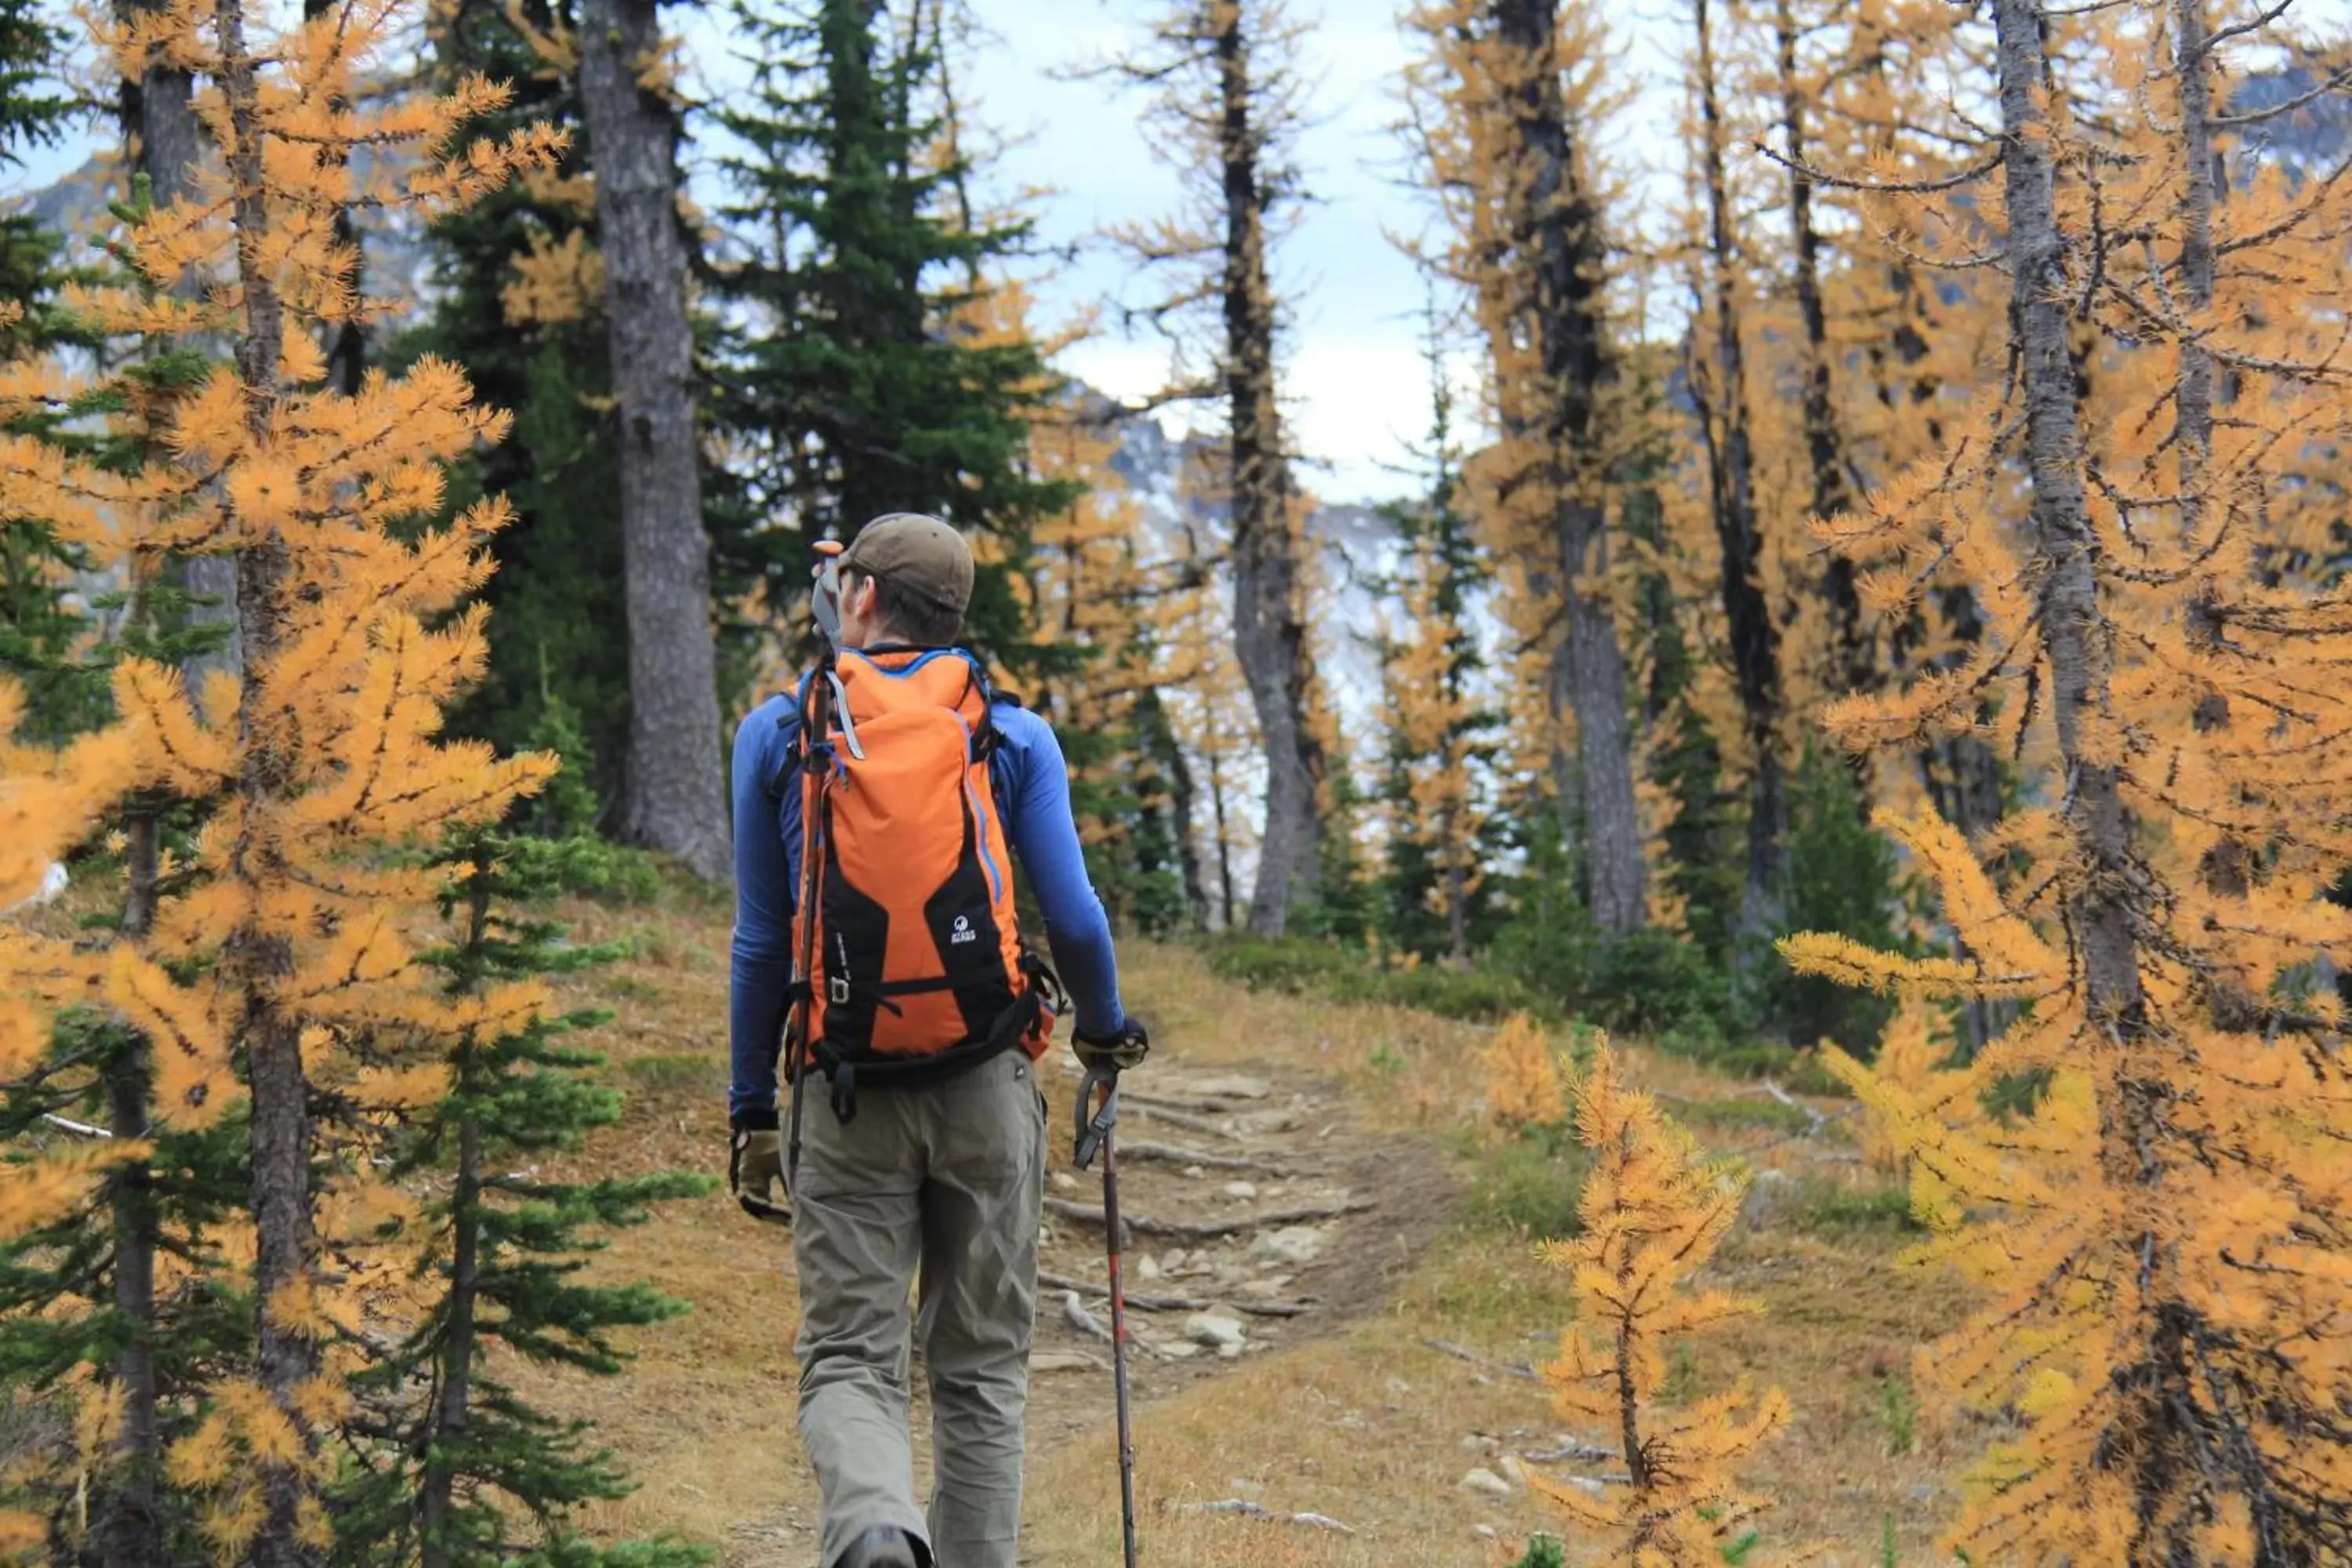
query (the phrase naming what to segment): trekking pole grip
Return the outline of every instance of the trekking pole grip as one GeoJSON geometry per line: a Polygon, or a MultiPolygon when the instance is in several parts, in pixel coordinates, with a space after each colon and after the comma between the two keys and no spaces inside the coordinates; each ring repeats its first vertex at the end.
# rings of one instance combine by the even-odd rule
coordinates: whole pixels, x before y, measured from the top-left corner
{"type": "Polygon", "coordinates": [[[1118,1068],[1088,1068],[1082,1080],[1075,1109],[1076,1137],[1073,1159],[1076,1169],[1088,1169],[1116,1123],[1118,1086],[1118,1068]],[[1101,1095],[1099,1109],[1096,1109],[1097,1090],[1101,1095]]]}

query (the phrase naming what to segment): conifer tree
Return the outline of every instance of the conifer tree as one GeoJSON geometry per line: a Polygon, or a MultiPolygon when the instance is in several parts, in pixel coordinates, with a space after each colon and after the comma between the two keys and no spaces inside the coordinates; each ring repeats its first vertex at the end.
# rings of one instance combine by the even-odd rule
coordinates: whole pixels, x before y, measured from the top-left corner
{"type": "Polygon", "coordinates": [[[598,241],[603,260],[629,654],[630,721],[622,835],[630,841],[675,855],[698,876],[723,882],[731,875],[712,622],[709,551],[704,523],[686,241],[679,212],[678,110],[655,0],[581,0],[578,32],[580,95],[594,181],[598,241]]]}
{"type": "Polygon", "coordinates": [[[1328,760],[1311,716],[1312,658],[1306,614],[1305,504],[1292,470],[1293,452],[1280,416],[1278,354],[1281,310],[1273,291],[1272,249],[1288,210],[1303,197],[1292,153],[1306,90],[1295,63],[1300,34],[1279,0],[1172,0],[1151,26],[1144,45],[1117,65],[1118,74],[1152,90],[1150,122],[1188,187],[1184,212],[1118,236],[1139,262],[1163,269],[1173,280],[1140,314],[1178,338],[1183,374],[1161,400],[1214,400],[1223,417],[1224,470],[1219,489],[1230,526],[1225,562],[1233,584],[1232,644],[1254,709],[1265,766],[1265,809],[1247,923],[1257,934],[1282,935],[1294,910],[1314,899],[1323,864],[1327,826],[1322,816],[1328,760]],[[1213,309],[1213,332],[1193,329],[1213,309]]]}
{"type": "MultiPolygon", "coordinates": [[[[86,569],[89,562],[34,513],[0,522],[0,662],[25,682],[30,721],[26,737],[58,741],[103,718],[104,677],[84,655],[94,632],[93,616],[67,591],[69,574],[86,569]]],[[[56,143],[69,125],[72,104],[45,83],[62,68],[63,36],[31,4],[11,0],[0,7],[0,168],[21,168],[28,152],[56,143]]],[[[56,293],[66,279],[59,238],[26,212],[0,215],[0,304],[12,313],[5,330],[5,353],[12,360],[68,338],[71,330],[57,308],[56,293]]],[[[30,416],[34,425],[55,437],[64,419],[44,411],[30,416]]]]}
{"type": "Polygon", "coordinates": [[[1615,1054],[1603,1046],[1573,1091],[1577,1134],[1594,1160],[1580,1200],[1580,1235],[1540,1244],[1544,1258],[1571,1271],[1580,1310],[1543,1376],[1564,1416],[1609,1434],[1626,1461],[1631,1484],[1598,1498],[1538,1476],[1532,1484],[1576,1524],[1604,1534],[1611,1562],[1656,1568],[1710,1568],[1751,1539],[1744,1527],[1769,1501],[1739,1491],[1731,1470],[1787,1423],[1788,1402],[1777,1388],[1754,1395],[1744,1385],[1668,1412],[1659,1407],[1668,1344],[1760,1309],[1755,1302],[1691,1287],[1738,1216],[1746,1184],[1719,1163],[1706,1160],[1685,1134],[1664,1120],[1649,1097],[1624,1084],[1615,1054]]]}
{"type": "MultiPolygon", "coordinates": [[[[498,430],[448,366],[426,363],[400,383],[371,378],[355,398],[327,388],[313,324],[349,312],[352,254],[336,240],[334,215],[355,197],[348,152],[362,143],[424,162],[375,173],[358,199],[431,212],[462,203],[552,151],[541,135],[459,149],[455,127],[500,99],[487,83],[363,109],[350,107],[352,73],[398,21],[381,11],[322,19],[264,38],[236,4],[136,16],[107,39],[126,77],[164,58],[213,79],[205,111],[224,161],[222,186],[142,214],[122,245],[141,283],[76,290],[68,303],[94,331],[141,338],[219,332],[234,358],[166,408],[170,458],[129,473],[12,435],[0,441],[10,510],[37,493],[59,533],[95,552],[235,551],[247,678],[233,690],[216,678],[200,712],[170,667],[134,656],[117,662],[113,696],[122,721],[52,760],[11,761],[10,773],[63,779],[86,758],[104,757],[65,814],[30,821],[16,841],[37,854],[74,840],[129,787],[152,783],[216,808],[216,819],[157,889],[148,939],[80,952],[22,929],[0,931],[19,1027],[99,994],[153,1044],[151,1121],[197,1129],[228,1108],[238,1064],[250,1131],[250,1351],[209,1376],[204,1418],[165,1455],[164,1474],[216,1551],[274,1564],[318,1560],[332,1531],[317,1493],[358,1340],[340,1333],[398,1275],[392,1236],[405,1201],[367,1157],[385,1117],[432,1094],[438,1079],[381,1044],[385,1023],[422,1026],[435,1008],[398,918],[418,893],[415,874],[382,849],[433,825],[495,816],[544,775],[545,764],[434,742],[440,704],[479,664],[479,616],[425,629],[479,580],[478,544],[502,520],[493,505],[407,541],[388,527],[436,510],[439,462],[498,430]],[[218,268],[234,283],[202,300],[169,292],[186,270],[218,268]]],[[[107,1163],[147,1152],[128,1138],[108,1141],[107,1163]]],[[[46,387],[15,395],[30,405],[58,395],[46,387]]],[[[44,1202],[72,1194],[52,1177],[44,1202]]]]}
{"type": "MultiPolygon", "coordinates": [[[[1903,1142],[1932,1247],[1989,1287],[1989,1305],[1932,1357],[1931,1372],[1974,1403],[2016,1408],[2024,1430],[1987,1455],[1950,1541],[1975,1557],[2303,1564],[2352,1552],[2342,1369],[2347,1118],[2336,1000],[2311,994],[2304,966],[2342,939],[2342,912],[2321,897],[2343,867],[2342,696],[2326,677],[2347,624],[2342,585],[2297,567],[2305,519],[2268,504],[2299,464],[2340,447],[2347,416],[2337,334],[2314,303],[2344,289],[2346,189],[2292,167],[2263,144],[2267,111],[2224,107],[2271,42],[2280,12],[2213,14],[2199,0],[2077,18],[2009,0],[1995,6],[2000,188],[2017,384],[1984,399],[1945,452],[1907,470],[1830,531],[1889,574],[1928,557],[1960,562],[1984,608],[1985,631],[1969,664],[1832,715],[1849,740],[1902,745],[1969,725],[1979,684],[2004,687],[2018,748],[2050,801],[1979,847],[1931,817],[1900,827],[1969,946],[1962,957],[1911,961],[1814,937],[1789,944],[1801,966],[1909,994],[2017,997],[2030,1008],[1967,1067],[1920,1089],[1835,1060],[1903,1142]],[[2048,1085],[2038,1103],[2006,1120],[1981,1114],[1982,1089],[2021,1079],[2048,1085]],[[2022,476],[2026,515],[2007,533],[1997,500],[2022,476]]],[[[1952,206],[1989,196],[1919,195],[1959,235],[1952,206]]]]}
{"type": "Polygon", "coordinates": [[[1617,363],[1607,305],[1606,195],[1589,144],[1607,107],[1601,29],[1587,8],[1553,0],[1445,0],[1416,8],[1409,22],[1424,52],[1413,76],[1420,158],[1445,206],[1448,270],[1471,295],[1490,351],[1489,389],[1502,438],[1472,466],[1472,492],[1496,557],[1511,563],[1512,620],[1530,647],[1545,652],[1540,685],[1557,805],[1581,836],[1588,913],[1605,936],[1623,935],[1647,921],[1645,842],[1637,805],[1625,660],[1616,619],[1610,545],[1610,478],[1622,452],[1617,363]]]}
{"type": "Polygon", "coordinates": [[[1497,744],[1496,716],[1479,686],[1484,662],[1471,616],[1486,574],[1463,506],[1453,395],[1446,384],[1433,309],[1425,355],[1431,373],[1432,422],[1423,457],[1430,468],[1428,494],[1420,501],[1389,510],[1409,552],[1399,589],[1403,626],[1384,649],[1382,711],[1388,716],[1388,802],[1391,813],[1385,876],[1390,938],[1401,949],[1466,963],[1472,949],[1472,910],[1481,890],[1489,804],[1483,776],[1497,744]],[[1422,929],[1433,913],[1439,924],[1434,933],[1422,929]]]}
{"type": "Polygon", "coordinates": [[[1696,398],[1709,510],[1720,554],[1720,588],[1748,777],[1746,875],[1739,921],[1743,936],[1762,936],[1779,931],[1790,823],[1782,721],[1785,703],[1780,633],[1763,583],[1765,542],[1750,427],[1748,375],[1744,344],[1743,263],[1735,237],[1734,196],[1724,154],[1729,140],[1709,0],[1692,0],[1693,43],[1686,65],[1695,123],[1697,236],[1693,242],[1691,290],[1698,321],[1686,369],[1696,398]]]}
{"type": "MultiPolygon", "coordinates": [[[[1832,348],[1824,284],[1826,242],[1814,207],[1815,184],[1808,165],[1815,154],[1815,125],[1824,85],[1807,46],[1816,27],[1797,12],[1798,0],[1774,0],[1772,14],[1773,74],[1777,80],[1780,150],[1784,153],[1790,253],[1790,284],[1800,320],[1799,368],[1801,380],[1801,430],[1805,454],[1807,517],[1835,517],[1851,503],[1850,449],[1832,384],[1842,344],[1832,348]]],[[[1852,560],[1830,552],[1818,580],[1828,601],[1832,640],[1828,687],[1837,694],[1871,690],[1881,682],[1876,640],[1860,597],[1852,560]]]]}
{"type": "MultiPolygon", "coordinates": [[[[1185,866],[1188,806],[1178,793],[1189,787],[1159,692],[1192,678],[1198,661],[1193,651],[1162,636],[1163,584],[1181,581],[1178,563],[1150,559],[1150,530],[1113,461],[1118,446],[1113,409],[1100,398],[1066,393],[1030,426],[1027,466],[1040,482],[1073,498],[1062,512],[1040,519],[1032,529],[1023,609],[1032,647],[1016,660],[1034,669],[1036,706],[1055,719],[1071,773],[1072,805],[1095,884],[1114,918],[1158,932],[1192,923],[1199,866],[1185,866]]],[[[1016,320],[1027,314],[1027,291],[1009,284],[994,297],[1016,320]]],[[[1027,342],[1026,320],[1017,320],[1015,340],[1027,342]]]]}
{"type": "Polygon", "coordinates": [[[451,507],[459,509],[486,494],[507,496],[515,519],[492,542],[500,568],[482,592],[490,613],[490,658],[483,678],[451,716],[455,730],[509,747],[540,731],[551,703],[577,718],[580,742],[564,752],[566,780],[592,788],[608,828],[616,828],[629,742],[631,697],[627,638],[612,633],[626,624],[616,460],[604,414],[611,388],[602,256],[594,244],[595,205],[579,104],[577,17],[565,0],[467,0],[434,10],[428,21],[435,82],[445,86],[478,73],[510,84],[511,102],[482,124],[486,134],[541,122],[574,134],[556,167],[511,183],[474,206],[438,220],[428,232],[434,287],[429,315],[385,344],[388,363],[435,354],[464,364],[478,396],[515,415],[511,438],[466,457],[451,472],[451,507]]]}
{"type": "Polygon", "coordinates": [[[895,27],[889,9],[870,0],[737,0],[732,12],[744,37],[756,42],[755,74],[743,103],[716,115],[743,151],[721,161],[733,199],[723,210],[748,254],[722,274],[723,291],[746,315],[730,347],[730,371],[717,386],[714,414],[747,458],[750,507],[761,517],[785,521],[773,582],[799,593],[813,540],[850,537],[871,518],[895,511],[930,512],[974,535],[981,566],[967,618],[968,637],[1000,659],[1019,660],[1029,643],[1013,584],[1036,521],[1072,504],[1073,486],[1039,479],[1026,464],[1030,425],[1051,418],[1056,386],[1017,301],[995,300],[1002,263],[1029,242],[1025,218],[973,212],[967,192],[972,171],[945,102],[946,67],[939,28],[895,27]]]}
{"type": "Polygon", "coordinates": [[[455,939],[427,959],[446,974],[454,1003],[447,1094],[413,1117],[397,1156],[395,1176],[444,1188],[419,1215],[429,1307],[402,1343],[353,1380],[368,1440],[335,1504],[350,1560],[436,1568],[510,1563],[524,1554],[572,1568],[663,1568],[707,1562],[705,1552],[660,1542],[603,1551],[583,1538],[569,1516],[580,1502],[626,1495],[628,1484],[583,1421],[559,1421],[527,1405],[498,1370],[501,1355],[611,1376],[625,1365],[611,1331],[669,1319],[685,1309],[646,1285],[595,1285],[581,1277],[599,1230],[645,1223],[652,1203],[708,1191],[708,1178],[671,1173],[566,1183],[539,1174],[540,1163],[619,1115],[619,1096],[589,1076],[600,1059],[564,1039],[605,1015],[553,1012],[544,978],[611,960],[615,949],[565,943],[562,926],[527,911],[583,875],[578,861],[604,853],[593,839],[549,840],[478,827],[458,832],[434,859],[446,880],[439,898],[455,939]]]}

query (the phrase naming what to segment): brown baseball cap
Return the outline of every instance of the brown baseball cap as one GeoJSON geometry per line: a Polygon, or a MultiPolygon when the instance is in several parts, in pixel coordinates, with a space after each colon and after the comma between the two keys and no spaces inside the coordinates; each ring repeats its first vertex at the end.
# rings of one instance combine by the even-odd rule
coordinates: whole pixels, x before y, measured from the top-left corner
{"type": "Polygon", "coordinates": [[[975,575],[970,544],[957,530],[941,521],[924,514],[895,513],[877,517],[864,526],[839,560],[840,568],[887,580],[960,615],[968,607],[975,575]]]}

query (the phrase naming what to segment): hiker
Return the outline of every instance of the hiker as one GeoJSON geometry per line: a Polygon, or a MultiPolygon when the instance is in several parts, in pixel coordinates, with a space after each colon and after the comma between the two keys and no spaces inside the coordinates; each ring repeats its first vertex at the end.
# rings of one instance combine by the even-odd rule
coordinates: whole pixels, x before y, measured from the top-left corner
{"type": "Polygon", "coordinates": [[[1084,865],[1060,744],[1044,719],[990,691],[981,662],[957,646],[973,583],[972,555],[960,532],[930,517],[896,513],[867,523],[819,586],[838,603],[835,663],[755,710],[738,730],[732,766],[737,898],[731,981],[730,1185],[747,1211],[792,1222],[801,1307],[799,1432],[821,1489],[821,1568],[1013,1568],[1020,1520],[1027,1367],[1034,1327],[1046,1129],[1034,1064],[1047,1047],[1058,985],[1021,944],[1006,849],[1030,880],[1058,973],[1076,1006],[1076,1052],[1086,1065],[1116,1070],[1142,1059],[1147,1037],[1122,1009],[1110,929],[1084,865]],[[815,941],[805,1053],[792,1040],[790,1064],[806,1062],[797,1170],[783,1194],[786,1139],[779,1131],[778,1062],[806,931],[796,931],[805,804],[816,803],[815,941]],[[914,1504],[908,1415],[910,1289],[920,1272],[915,1317],[932,1401],[936,1481],[927,1518],[914,1504]],[[826,771],[803,766],[803,730],[825,733],[826,771]]]}

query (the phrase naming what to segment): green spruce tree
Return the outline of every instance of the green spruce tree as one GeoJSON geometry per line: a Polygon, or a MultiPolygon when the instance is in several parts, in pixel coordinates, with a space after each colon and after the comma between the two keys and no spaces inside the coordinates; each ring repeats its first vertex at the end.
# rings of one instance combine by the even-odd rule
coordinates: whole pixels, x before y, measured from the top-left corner
{"type": "Polygon", "coordinates": [[[413,1332],[356,1382],[374,1439],[346,1476],[338,1538],[363,1544],[367,1563],[442,1568],[527,1563],[559,1568],[676,1568],[709,1561],[704,1552],[663,1541],[602,1548],[583,1538],[571,1516],[581,1503],[625,1496],[631,1484],[585,1422],[558,1418],[530,1405],[497,1371],[506,1358],[612,1376],[626,1365],[613,1331],[663,1321],[686,1309],[646,1284],[604,1285],[587,1278],[585,1258],[604,1246],[600,1233],[646,1222],[653,1205],[709,1191],[709,1178],[686,1173],[570,1183],[537,1173],[542,1163],[619,1117],[621,1098],[594,1077],[602,1060],[566,1037],[605,1015],[552,1012],[536,994],[542,978],[610,961],[617,949],[566,943],[563,927],[530,910],[592,873],[574,862],[609,853],[590,837],[554,840],[477,829],[449,843],[436,859],[448,877],[442,900],[455,939],[435,955],[455,993],[478,1001],[478,1020],[449,1048],[450,1092],[419,1111],[403,1156],[410,1178],[439,1188],[425,1214],[434,1304],[413,1332]]]}
{"type": "Polygon", "coordinates": [[[963,198],[972,171],[941,105],[941,41],[919,26],[900,33],[875,0],[730,0],[732,23],[756,68],[748,89],[715,117],[742,150],[721,162],[732,199],[721,211],[747,253],[718,282],[739,323],[711,391],[712,415],[741,458],[746,512],[772,525],[751,537],[764,555],[759,565],[782,591],[802,592],[814,540],[851,535],[870,518],[891,511],[927,511],[985,540],[966,630],[969,640],[1013,664],[1029,648],[1014,584],[1034,521],[1067,503],[1071,487],[1035,479],[1026,461],[1030,427],[1056,390],[1038,348],[1023,331],[990,330],[990,275],[1027,243],[1027,225],[974,218],[963,198]]]}
{"type": "Polygon", "coordinates": [[[459,509],[483,495],[505,495],[516,518],[492,542],[499,568],[482,592],[491,609],[489,668],[452,720],[455,727],[512,749],[538,726],[551,696],[577,716],[585,745],[564,755],[572,777],[590,782],[602,803],[616,802],[628,730],[629,693],[623,595],[616,459],[599,408],[610,392],[601,289],[588,286],[597,263],[576,77],[566,58],[573,20],[571,0],[462,0],[436,13],[431,37],[436,74],[450,81],[476,72],[510,85],[512,101],[478,132],[496,136],[539,121],[571,132],[573,139],[557,175],[513,183],[431,229],[435,300],[429,316],[384,348],[394,364],[434,353],[463,364],[481,401],[513,414],[509,439],[484,447],[450,469],[450,506],[459,509]]]}
{"type": "MultiPolygon", "coordinates": [[[[105,713],[103,675],[85,655],[94,625],[87,595],[72,592],[72,579],[90,565],[83,552],[62,542],[37,518],[0,519],[0,664],[25,685],[30,719],[26,739],[55,742],[89,727],[105,713]]],[[[32,150],[55,144],[65,132],[75,106],[57,87],[64,37],[33,0],[0,0],[0,169],[20,169],[32,150]]],[[[66,277],[59,237],[25,211],[0,214],[0,354],[13,359],[78,337],[54,298],[66,277]]],[[[26,416],[18,421],[62,439],[68,410],[26,416]]]]}

